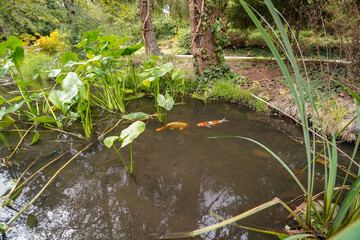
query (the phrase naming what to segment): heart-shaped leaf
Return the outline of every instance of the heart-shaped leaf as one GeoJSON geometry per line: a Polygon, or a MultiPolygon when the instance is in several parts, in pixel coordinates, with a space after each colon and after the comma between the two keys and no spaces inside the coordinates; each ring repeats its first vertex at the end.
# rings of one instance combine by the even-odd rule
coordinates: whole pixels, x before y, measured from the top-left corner
{"type": "Polygon", "coordinates": [[[164,108],[168,111],[173,107],[174,103],[174,101],[172,97],[167,93],[166,92],[165,96],[161,94],[158,94],[157,97],[157,101],[159,105],[160,106],[164,108]]]}
{"type": "Polygon", "coordinates": [[[126,114],[128,115],[123,115],[122,118],[128,120],[143,120],[148,119],[150,115],[147,114],[142,112],[134,112],[136,113],[126,114]]]}
{"type": "Polygon", "coordinates": [[[145,123],[141,121],[137,121],[133,123],[128,127],[121,132],[120,136],[119,136],[122,141],[122,143],[121,148],[122,148],[129,144],[133,142],[133,140],[139,136],[145,129],[145,123]]]}
{"type": "Polygon", "coordinates": [[[104,139],[104,145],[109,148],[112,146],[115,141],[119,141],[120,140],[119,136],[110,136],[104,139]]]}
{"type": "Polygon", "coordinates": [[[70,62],[70,60],[75,62],[79,60],[78,55],[76,53],[72,52],[67,52],[63,54],[60,59],[61,62],[64,66],[69,60],[70,62]]]}

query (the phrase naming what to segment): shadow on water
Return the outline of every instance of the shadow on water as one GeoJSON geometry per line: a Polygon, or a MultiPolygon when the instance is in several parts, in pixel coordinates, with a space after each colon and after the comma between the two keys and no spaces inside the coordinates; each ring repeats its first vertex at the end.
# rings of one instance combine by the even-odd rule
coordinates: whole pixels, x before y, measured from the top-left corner
{"type": "MultiPolygon", "coordinates": [[[[120,160],[114,151],[99,143],[73,161],[55,180],[43,194],[25,213],[34,215],[38,222],[30,228],[26,223],[29,217],[24,213],[14,224],[7,234],[8,239],[149,239],[147,234],[152,233],[179,232],[204,227],[219,221],[209,214],[212,211],[227,219],[277,197],[286,201],[301,194],[300,190],[286,171],[264,150],[250,142],[234,138],[222,139],[207,139],[211,136],[234,135],[249,137],[259,141],[271,149],[283,159],[296,174],[306,165],[304,147],[293,139],[302,137],[300,129],[282,119],[260,115],[241,106],[222,103],[205,103],[189,99],[185,105],[178,105],[169,113],[168,122],[177,121],[185,122],[190,125],[183,130],[171,130],[155,131],[160,125],[154,120],[149,120],[144,133],[133,142],[134,156],[134,174],[136,181],[127,174],[120,160]],[[197,127],[196,124],[203,121],[222,119],[224,116],[229,121],[211,128],[197,127]]],[[[69,150],[67,157],[48,167],[27,186],[15,202],[14,208],[19,210],[26,205],[45,183],[70,156],[80,150],[86,143],[64,134],[46,133],[41,133],[41,141],[32,147],[29,141],[25,142],[14,158],[21,166],[0,170],[0,194],[4,194],[12,185],[9,180],[17,178],[23,169],[36,158],[41,157],[26,177],[65,151],[69,150]]],[[[284,227],[284,219],[288,214],[282,207],[277,206],[246,219],[243,222],[278,229],[284,227]]],[[[202,235],[197,239],[277,239],[274,237],[251,232],[231,226],[226,227],[202,235]]],[[[140,110],[152,113],[153,107],[140,109],[142,105],[151,106],[152,101],[143,99],[127,106],[130,111],[140,110]]],[[[5,221],[16,213],[10,209],[1,209],[0,220],[5,221]]],[[[126,124],[122,124],[111,135],[119,134],[126,124]]],[[[305,174],[301,173],[298,177],[305,183],[305,174]]],[[[125,149],[124,158],[129,159],[129,153],[125,149]]],[[[2,149],[0,155],[7,151],[2,149]]]]}

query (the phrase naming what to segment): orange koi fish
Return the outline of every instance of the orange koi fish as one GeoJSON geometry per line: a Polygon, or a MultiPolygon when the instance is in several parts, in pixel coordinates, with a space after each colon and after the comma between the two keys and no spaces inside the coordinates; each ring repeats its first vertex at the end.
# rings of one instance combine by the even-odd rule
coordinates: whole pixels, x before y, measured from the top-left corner
{"type": "Polygon", "coordinates": [[[221,120],[212,121],[202,122],[197,124],[197,126],[202,126],[206,127],[211,128],[211,126],[213,126],[217,124],[224,123],[222,122],[226,122],[229,120],[226,120],[225,118],[221,120]]]}
{"type": "Polygon", "coordinates": [[[156,129],[156,131],[161,131],[161,130],[169,128],[171,130],[175,129],[176,128],[180,128],[178,129],[182,130],[187,127],[188,127],[188,124],[187,123],[179,122],[170,122],[172,123],[168,123],[166,126],[156,129]]]}

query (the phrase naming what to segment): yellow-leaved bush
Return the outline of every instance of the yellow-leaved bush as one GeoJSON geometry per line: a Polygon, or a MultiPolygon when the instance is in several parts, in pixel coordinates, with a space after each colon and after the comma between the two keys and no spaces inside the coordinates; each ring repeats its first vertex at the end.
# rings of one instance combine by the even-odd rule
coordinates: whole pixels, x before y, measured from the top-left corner
{"type": "Polygon", "coordinates": [[[49,54],[54,54],[59,55],[69,50],[70,48],[69,44],[67,43],[66,38],[67,34],[65,33],[61,34],[58,30],[56,30],[49,35],[51,36],[44,36],[42,37],[37,40],[35,46],[41,50],[49,54]]]}

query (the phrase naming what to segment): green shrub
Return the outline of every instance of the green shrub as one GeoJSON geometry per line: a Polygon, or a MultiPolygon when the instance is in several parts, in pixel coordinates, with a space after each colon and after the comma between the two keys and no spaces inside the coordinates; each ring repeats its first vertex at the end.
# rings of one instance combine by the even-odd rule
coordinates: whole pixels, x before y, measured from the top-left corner
{"type": "Polygon", "coordinates": [[[156,39],[159,40],[164,39],[168,39],[169,36],[171,36],[175,35],[177,31],[177,27],[173,20],[169,17],[158,16],[155,18],[153,18],[154,31],[156,39]]]}
{"type": "Polygon", "coordinates": [[[55,57],[51,56],[50,55],[43,52],[26,52],[26,54],[24,60],[22,64],[22,70],[23,76],[26,81],[30,81],[34,76],[38,75],[43,72],[59,67],[59,63],[57,59],[55,57]]]}
{"type": "Polygon", "coordinates": [[[175,45],[179,48],[180,52],[178,53],[183,54],[191,54],[191,42],[190,31],[190,27],[186,27],[188,28],[181,28],[177,30],[177,34],[175,36],[174,41],[175,45]]]}
{"type": "Polygon", "coordinates": [[[246,45],[248,47],[256,47],[267,48],[267,45],[264,39],[259,30],[253,30],[249,32],[247,36],[246,45]]]}

